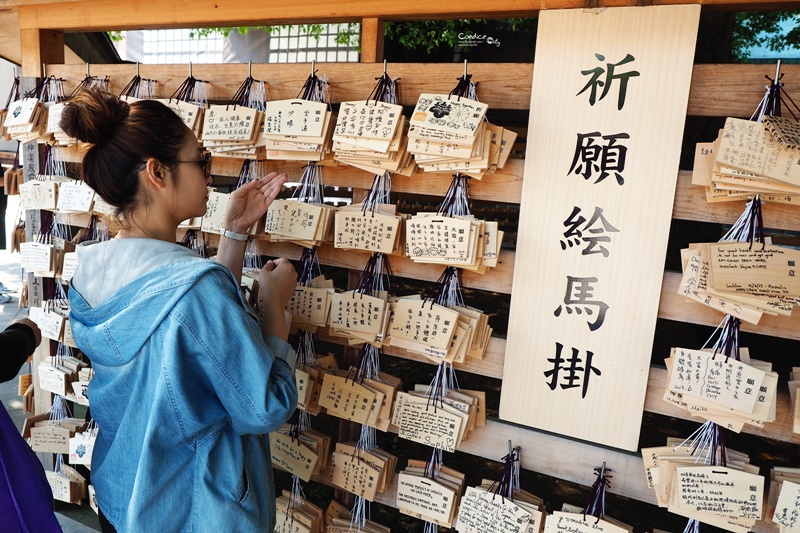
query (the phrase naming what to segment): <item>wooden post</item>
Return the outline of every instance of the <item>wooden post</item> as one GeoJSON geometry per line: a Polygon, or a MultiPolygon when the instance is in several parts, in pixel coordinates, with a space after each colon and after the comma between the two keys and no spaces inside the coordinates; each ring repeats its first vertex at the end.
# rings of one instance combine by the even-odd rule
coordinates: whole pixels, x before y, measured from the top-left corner
{"type": "Polygon", "coordinates": [[[43,76],[42,68],[43,64],[63,64],[65,60],[64,49],[64,31],[35,29],[21,29],[20,34],[22,57],[22,76],[38,78],[43,76]]]}
{"type": "Polygon", "coordinates": [[[384,44],[385,20],[378,18],[363,18],[361,24],[361,62],[366,63],[379,62],[383,61],[384,55],[384,44]]]}

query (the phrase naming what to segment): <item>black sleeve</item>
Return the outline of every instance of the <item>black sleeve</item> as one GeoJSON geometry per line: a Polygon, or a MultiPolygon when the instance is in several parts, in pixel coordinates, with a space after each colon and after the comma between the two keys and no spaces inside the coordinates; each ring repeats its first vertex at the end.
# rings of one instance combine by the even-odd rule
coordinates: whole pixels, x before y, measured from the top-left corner
{"type": "Polygon", "coordinates": [[[11,325],[4,331],[0,334],[0,383],[8,381],[15,377],[29,356],[32,355],[36,347],[35,336],[33,331],[28,325],[16,323],[11,325]]]}

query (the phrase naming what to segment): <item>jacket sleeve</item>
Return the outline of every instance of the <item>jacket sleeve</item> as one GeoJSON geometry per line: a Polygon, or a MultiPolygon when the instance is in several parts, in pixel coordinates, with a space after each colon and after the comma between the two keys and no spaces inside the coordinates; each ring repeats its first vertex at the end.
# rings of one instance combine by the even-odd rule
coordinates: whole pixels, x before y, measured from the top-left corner
{"type": "Polygon", "coordinates": [[[258,322],[245,309],[232,275],[220,269],[213,269],[201,277],[192,291],[194,297],[184,299],[184,305],[177,306],[172,312],[191,336],[199,356],[195,362],[210,384],[229,416],[234,430],[240,434],[261,434],[277,430],[295,411],[297,403],[297,391],[294,376],[295,352],[288,343],[277,337],[263,337],[258,322]]]}
{"type": "Polygon", "coordinates": [[[30,327],[24,324],[17,323],[9,326],[0,334],[0,346],[2,346],[2,354],[0,357],[0,383],[8,381],[14,378],[30,355],[34,352],[36,345],[34,333],[30,327]]]}

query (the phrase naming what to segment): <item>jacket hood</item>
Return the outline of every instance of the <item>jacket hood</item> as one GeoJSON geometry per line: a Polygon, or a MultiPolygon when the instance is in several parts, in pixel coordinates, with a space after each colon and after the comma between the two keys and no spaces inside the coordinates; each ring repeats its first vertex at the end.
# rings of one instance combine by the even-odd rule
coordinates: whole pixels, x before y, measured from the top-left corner
{"type": "Polygon", "coordinates": [[[176,304],[203,274],[215,269],[223,270],[233,282],[233,276],[221,265],[199,257],[194,252],[179,245],[150,239],[119,239],[77,247],[78,267],[70,283],[70,318],[76,343],[90,359],[104,365],[117,366],[128,362],[136,355],[176,304]]]}

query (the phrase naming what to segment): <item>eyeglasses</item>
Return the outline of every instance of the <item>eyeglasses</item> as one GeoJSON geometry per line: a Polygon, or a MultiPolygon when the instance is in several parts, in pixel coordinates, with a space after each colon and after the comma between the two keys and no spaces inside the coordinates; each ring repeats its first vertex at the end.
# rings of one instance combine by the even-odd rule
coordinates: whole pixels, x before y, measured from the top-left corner
{"type": "MultiPolygon", "coordinates": [[[[204,177],[207,179],[211,177],[211,163],[212,157],[211,153],[207,151],[203,151],[201,154],[200,159],[194,160],[177,160],[176,163],[199,163],[204,173],[204,177]]],[[[137,171],[143,171],[146,167],[147,163],[146,162],[137,167],[137,171]]]]}

